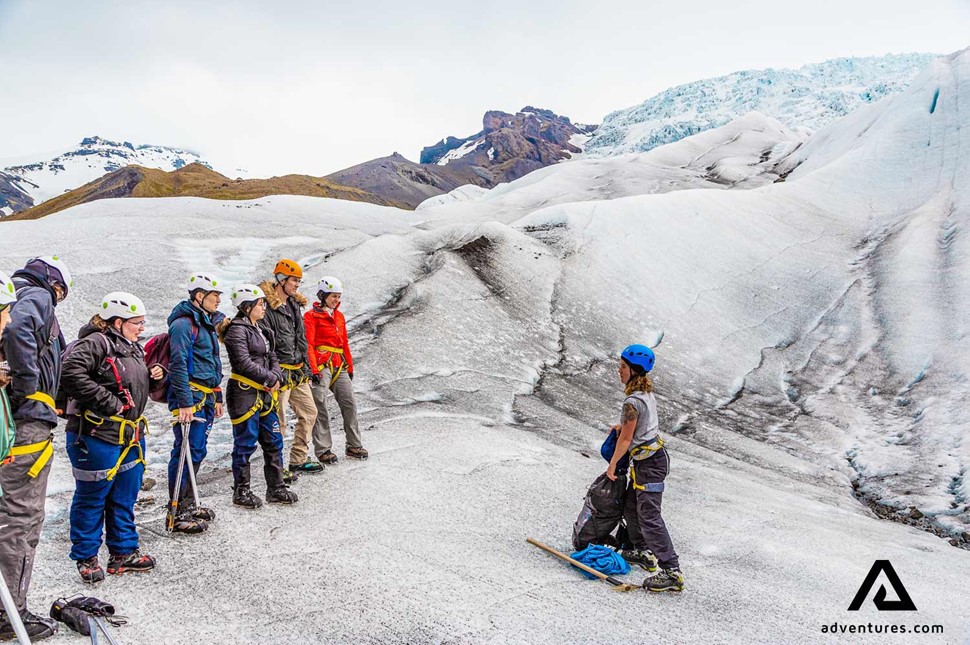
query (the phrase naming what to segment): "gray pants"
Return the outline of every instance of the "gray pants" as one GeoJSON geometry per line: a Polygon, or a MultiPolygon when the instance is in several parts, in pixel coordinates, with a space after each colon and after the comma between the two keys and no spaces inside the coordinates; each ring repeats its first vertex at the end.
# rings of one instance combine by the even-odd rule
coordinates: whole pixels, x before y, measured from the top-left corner
{"type": "Polygon", "coordinates": [[[666,448],[662,448],[648,459],[633,461],[633,473],[627,493],[624,515],[630,540],[636,549],[649,549],[657,557],[659,566],[663,568],[679,568],[679,558],[675,551],[668,531],[661,514],[662,496],[665,478],[669,472],[669,457],[666,448]],[[638,485],[644,486],[645,490],[633,489],[634,478],[638,485]]]}
{"type": "MultiPolygon", "coordinates": [[[[49,461],[35,478],[29,477],[27,473],[40,456],[40,452],[17,456],[15,461],[0,467],[0,486],[4,494],[0,498],[0,568],[17,607],[22,611],[26,606],[27,594],[30,583],[35,552],[40,536],[45,517],[45,504],[50,465],[49,461]]],[[[51,428],[47,423],[38,421],[20,421],[17,425],[14,446],[28,445],[47,440],[51,435],[51,428]]]]}
{"type": "MultiPolygon", "coordinates": [[[[356,403],[351,379],[346,372],[341,372],[331,388],[342,415],[347,447],[363,448],[358,424],[356,403]]],[[[333,442],[331,432],[329,414],[326,407],[329,376],[325,370],[322,374],[324,379],[321,385],[312,387],[313,398],[317,408],[317,416],[313,434],[314,449],[317,457],[332,449],[333,442]]]]}

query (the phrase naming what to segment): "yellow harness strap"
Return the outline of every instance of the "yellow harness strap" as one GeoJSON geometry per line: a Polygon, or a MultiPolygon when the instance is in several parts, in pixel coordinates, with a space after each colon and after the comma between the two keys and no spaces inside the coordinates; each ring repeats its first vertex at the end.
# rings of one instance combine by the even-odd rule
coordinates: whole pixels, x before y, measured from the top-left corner
{"type": "Polygon", "coordinates": [[[23,456],[37,453],[41,453],[33,465],[28,471],[28,476],[32,478],[36,478],[46,465],[53,455],[54,450],[53,445],[53,436],[43,441],[21,446],[15,446],[10,449],[9,454],[11,458],[10,461],[15,461],[16,456],[23,456]]]}
{"type": "Polygon", "coordinates": [[[107,420],[119,424],[118,445],[125,445],[125,428],[132,427],[133,437],[136,440],[140,438],[139,430],[144,429],[144,435],[147,435],[148,420],[144,415],[135,420],[131,420],[113,415],[106,418],[98,416],[91,412],[86,410],[83,414],[83,418],[92,425],[99,426],[103,425],[107,420]]]}
{"type": "Polygon", "coordinates": [[[43,403],[47,405],[56,412],[56,405],[54,399],[49,395],[42,392],[38,391],[24,397],[27,399],[37,401],[43,403]]]}
{"type": "MultiPolygon", "coordinates": [[[[278,391],[271,393],[272,405],[267,407],[266,411],[260,412],[265,405],[265,398],[258,395],[255,403],[248,411],[241,416],[230,420],[231,424],[235,425],[243,423],[259,411],[261,416],[266,416],[274,410],[276,406],[278,398],[278,391]]],[[[269,393],[269,389],[262,385],[248,378],[232,372],[230,379],[238,382],[241,388],[247,387],[259,390],[261,392],[269,393]]]]}
{"type": "Polygon", "coordinates": [[[328,352],[332,355],[328,359],[326,366],[330,369],[331,375],[331,379],[328,387],[332,387],[339,376],[344,370],[346,363],[345,361],[341,361],[340,367],[335,370],[333,367],[333,354],[342,355],[345,353],[343,349],[324,345],[320,345],[315,347],[316,350],[322,352],[328,352]]]}
{"type": "Polygon", "coordinates": [[[106,478],[109,482],[116,476],[130,450],[134,447],[138,452],[138,459],[135,460],[134,464],[140,463],[147,468],[147,463],[144,458],[144,454],[140,442],[139,438],[136,434],[130,443],[123,449],[115,466],[107,471],[106,478]]]}
{"type": "MultiPolygon", "coordinates": [[[[308,381],[307,377],[302,377],[294,383],[287,377],[287,384],[282,386],[281,385],[281,390],[290,390],[308,381]]],[[[297,364],[285,364],[281,363],[280,367],[285,370],[292,371],[299,371],[304,367],[304,363],[302,362],[297,364]]]]}
{"type": "MultiPolygon", "coordinates": [[[[194,382],[189,381],[190,389],[198,391],[204,394],[203,398],[197,404],[193,406],[193,414],[200,411],[206,404],[208,397],[213,396],[215,392],[215,389],[204,386],[194,382]]],[[[172,416],[177,419],[171,423],[177,423],[178,409],[171,411],[172,416]]]]}

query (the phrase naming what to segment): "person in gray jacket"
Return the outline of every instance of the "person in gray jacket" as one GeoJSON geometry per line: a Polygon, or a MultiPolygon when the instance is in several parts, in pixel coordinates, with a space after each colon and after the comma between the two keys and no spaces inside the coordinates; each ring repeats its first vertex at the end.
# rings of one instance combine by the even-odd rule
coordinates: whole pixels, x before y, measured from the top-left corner
{"type": "MultiPolygon", "coordinates": [[[[53,454],[53,429],[57,426],[58,413],[56,408],[64,338],[55,315],[55,307],[67,296],[72,283],[72,276],[64,263],[56,256],[33,258],[13,276],[17,299],[11,306],[11,319],[3,335],[4,353],[9,364],[10,383],[8,390],[17,435],[9,457],[0,468],[0,487],[5,492],[0,499],[0,567],[29,636],[36,641],[56,633],[56,622],[27,611],[26,604],[36,550],[45,517],[45,506],[50,460],[53,454]]],[[[13,636],[12,624],[5,612],[0,615],[0,639],[13,636]]]]}

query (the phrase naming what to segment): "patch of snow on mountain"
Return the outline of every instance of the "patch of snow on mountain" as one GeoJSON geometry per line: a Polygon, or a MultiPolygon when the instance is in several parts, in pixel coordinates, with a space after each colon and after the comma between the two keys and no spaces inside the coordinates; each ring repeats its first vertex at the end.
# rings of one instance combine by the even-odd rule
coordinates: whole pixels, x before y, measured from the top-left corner
{"type": "Polygon", "coordinates": [[[443,166],[448,164],[451,161],[457,160],[474,151],[484,140],[478,139],[480,140],[471,140],[466,142],[457,148],[449,151],[437,161],[437,165],[443,166]]]}
{"type": "Polygon", "coordinates": [[[209,165],[194,152],[161,146],[149,145],[134,145],[128,142],[119,143],[96,137],[82,139],[78,147],[48,159],[44,159],[5,168],[5,172],[19,178],[18,187],[32,197],[35,205],[97,179],[108,173],[128,165],[137,165],[171,171],[196,162],[209,165]]]}

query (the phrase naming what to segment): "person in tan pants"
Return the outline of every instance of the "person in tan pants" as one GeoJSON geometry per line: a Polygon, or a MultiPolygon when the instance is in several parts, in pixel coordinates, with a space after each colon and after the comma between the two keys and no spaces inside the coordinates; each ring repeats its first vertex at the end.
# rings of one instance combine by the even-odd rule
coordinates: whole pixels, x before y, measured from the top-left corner
{"type": "Polygon", "coordinates": [[[289,483],[298,473],[318,473],[324,468],[319,462],[307,459],[311,432],[317,417],[317,409],[313,399],[309,381],[311,373],[308,363],[308,346],[301,309],[309,302],[298,290],[302,281],[303,273],[299,264],[289,259],[280,259],[274,270],[274,280],[265,281],[259,285],[266,297],[268,307],[264,318],[258,322],[260,326],[272,331],[276,339],[276,352],[283,374],[283,385],[280,392],[278,413],[283,430],[287,427],[286,412],[288,403],[298,418],[285,478],[289,483]]]}

